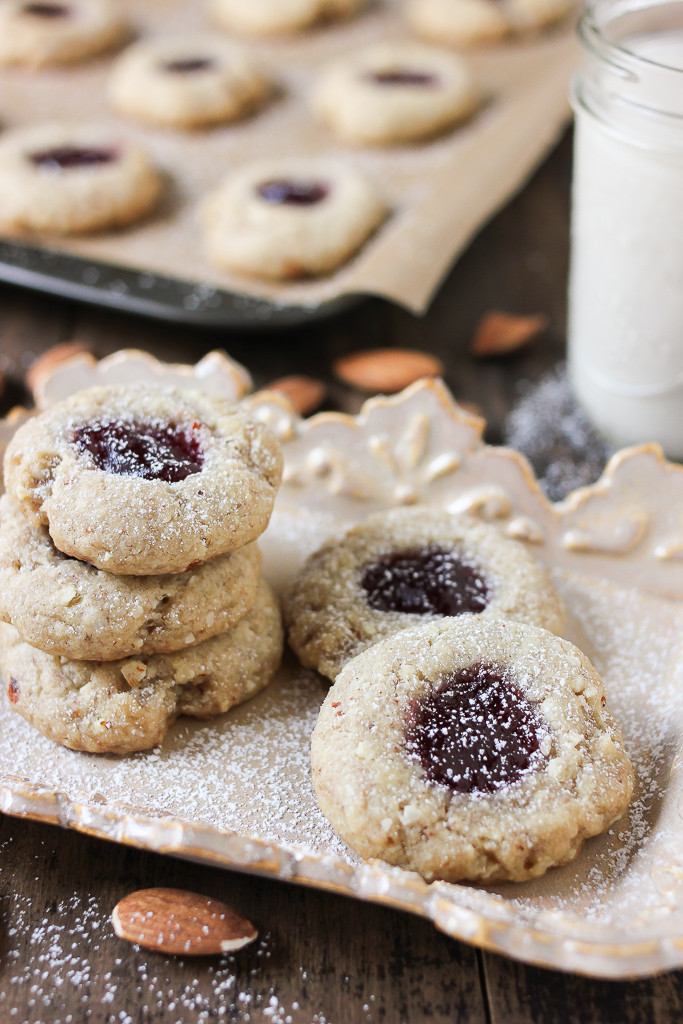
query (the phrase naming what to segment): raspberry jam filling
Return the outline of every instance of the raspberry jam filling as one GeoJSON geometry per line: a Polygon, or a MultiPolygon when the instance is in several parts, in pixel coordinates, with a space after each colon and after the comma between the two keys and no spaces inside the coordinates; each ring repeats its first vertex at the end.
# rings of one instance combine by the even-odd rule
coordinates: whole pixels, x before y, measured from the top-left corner
{"type": "Polygon", "coordinates": [[[430,782],[445,786],[454,793],[489,794],[516,782],[526,775],[543,767],[549,758],[543,749],[549,732],[535,705],[526,699],[505,667],[480,663],[446,677],[436,691],[424,699],[414,701],[409,712],[406,730],[407,748],[411,757],[420,763],[430,782]]]}
{"type": "Polygon", "coordinates": [[[486,608],[489,598],[489,587],[484,577],[476,567],[464,561],[456,550],[431,547],[424,550],[400,552],[385,556],[365,567],[360,582],[366,594],[367,605],[378,611],[453,616],[468,612],[479,613],[486,608]]]}
{"type": "Polygon", "coordinates": [[[366,76],[372,83],[382,85],[415,86],[432,86],[437,84],[438,80],[437,76],[431,73],[414,70],[401,69],[372,72],[366,76]]]}
{"type": "Polygon", "coordinates": [[[78,450],[90,454],[98,468],[113,474],[175,483],[201,471],[204,461],[199,435],[200,424],[194,423],[190,430],[159,423],[147,423],[136,421],[113,420],[90,423],[76,430],[72,439],[78,450]]]}
{"type": "Polygon", "coordinates": [[[269,203],[281,205],[312,206],[326,199],[329,193],[329,187],[325,182],[282,179],[275,179],[260,184],[257,188],[257,192],[260,198],[269,203]]]}
{"type": "Polygon", "coordinates": [[[169,61],[163,64],[163,70],[172,73],[177,73],[182,74],[199,72],[210,69],[214,66],[214,62],[210,58],[202,57],[197,57],[193,58],[187,58],[169,61]]]}
{"type": "Polygon", "coordinates": [[[22,13],[32,16],[44,18],[60,18],[70,16],[70,8],[66,5],[54,3],[38,3],[27,3],[23,5],[21,9],[22,13]]]}
{"type": "Polygon", "coordinates": [[[117,150],[112,148],[90,148],[75,146],[62,146],[30,154],[30,160],[37,167],[44,170],[57,171],[68,169],[99,166],[117,160],[119,155],[117,150]]]}

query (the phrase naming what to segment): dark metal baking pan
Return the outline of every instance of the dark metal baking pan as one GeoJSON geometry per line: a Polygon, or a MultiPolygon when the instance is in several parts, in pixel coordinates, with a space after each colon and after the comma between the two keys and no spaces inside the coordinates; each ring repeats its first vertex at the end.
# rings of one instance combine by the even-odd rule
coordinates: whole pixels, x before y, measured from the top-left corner
{"type": "Polygon", "coordinates": [[[297,326],[328,317],[359,304],[363,295],[346,295],[311,306],[277,304],[242,294],[225,291],[212,285],[189,282],[84,259],[13,241],[0,240],[0,280],[67,298],[171,321],[216,328],[261,329],[297,326]]]}

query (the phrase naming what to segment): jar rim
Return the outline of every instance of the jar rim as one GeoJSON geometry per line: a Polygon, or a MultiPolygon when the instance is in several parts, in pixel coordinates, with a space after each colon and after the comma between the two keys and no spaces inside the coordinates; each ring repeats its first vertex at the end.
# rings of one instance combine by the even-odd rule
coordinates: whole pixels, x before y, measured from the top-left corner
{"type": "Polygon", "coordinates": [[[649,67],[656,68],[673,76],[683,76],[683,67],[672,65],[637,52],[629,47],[628,43],[635,35],[644,34],[648,31],[665,32],[673,26],[664,23],[669,19],[673,20],[675,28],[683,33],[683,0],[588,0],[578,23],[577,31],[582,44],[608,62],[625,70],[649,67]],[[609,29],[630,19],[640,22],[636,33],[632,29],[621,38],[609,33],[609,29]],[[653,25],[646,24],[652,19],[653,25]]]}

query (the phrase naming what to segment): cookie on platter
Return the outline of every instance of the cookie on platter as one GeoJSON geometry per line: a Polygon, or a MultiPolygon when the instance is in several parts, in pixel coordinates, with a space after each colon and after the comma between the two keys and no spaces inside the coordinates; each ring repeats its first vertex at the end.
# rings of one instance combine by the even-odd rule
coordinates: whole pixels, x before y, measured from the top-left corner
{"type": "Polygon", "coordinates": [[[496,527],[468,516],[416,506],[379,513],[347,532],[341,539],[333,538],[309,558],[285,598],[284,609],[290,644],[303,664],[333,679],[349,660],[384,637],[427,620],[471,612],[483,618],[513,618],[561,633],[565,622],[564,605],[545,572],[519,542],[504,537],[496,527]]]}
{"type": "Polygon", "coordinates": [[[269,683],[281,662],[283,635],[278,604],[267,584],[261,582],[255,607],[229,631],[173,654],[154,654],[108,662],[70,660],[39,651],[22,641],[15,628],[0,622],[0,666],[11,707],[48,738],[78,751],[125,754],[159,745],[172,724],[179,715],[211,718],[252,697],[269,683]]]}
{"type": "Polygon", "coordinates": [[[635,779],[618,727],[606,709],[603,682],[589,661],[576,647],[545,630],[508,620],[485,619],[469,614],[406,630],[382,641],[347,664],[326,697],[312,739],[313,784],[322,810],[341,837],[364,858],[376,857],[419,872],[426,880],[525,881],[573,859],[587,838],[603,832],[626,811],[635,779]]]}
{"type": "Polygon", "coordinates": [[[60,552],[53,544],[46,527],[33,525],[24,515],[20,505],[8,495],[0,497],[0,619],[15,626],[25,642],[44,651],[73,659],[109,661],[130,655],[176,651],[230,629],[253,607],[257,594],[261,557],[255,542],[203,564],[191,571],[160,576],[118,576],[60,552]]]}
{"type": "Polygon", "coordinates": [[[197,392],[139,387],[94,387],[50,407],[29,421],[14,435],[5,454],[5,487],[35,526],[45,525],[59,551],[113,573],[147,575],[182,572],[252,542],[263,532],[269,521],[282,470],[282,453],[274,435],[230,402],[197,392]]]}

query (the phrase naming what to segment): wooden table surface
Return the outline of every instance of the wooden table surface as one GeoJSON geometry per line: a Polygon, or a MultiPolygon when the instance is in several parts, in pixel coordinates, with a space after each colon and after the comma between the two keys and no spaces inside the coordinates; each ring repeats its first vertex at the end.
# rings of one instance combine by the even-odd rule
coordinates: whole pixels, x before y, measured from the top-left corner
{"type": "MultiPolygon", "coordinates": [[[[5,816],[0,821],[0,1022],[161,1022],[232,1021],[304,1024],[353,1024],[357,1022],[509,1024],[652,1022],[667,1024],[683,1020],[683,971],[636,982],[604,982],[556,973],[486,954],[439,934],[431,924],[406,914],[299,887],[140,852],[53,827],[5,816]],[[128,891],[153,885],[180,886],[226,900],[259,925],[260,941],[235,955],[215,959],[181,960],[147,952],[114,937],[109,921],[112,907],[128,891]]],[[[378,346],[408,346],[436,352],[445,362],[447,380],[457,398],[480,405],[489,419],[489,440],[500,440],[504,417],[525,381],[533,381],[563,357],[571,142],[568,135],[517,198],[482,231],[445,283],[427,315],[420,319],[380,301],[370,301],[327,322],[281,333],[212,333],[105,312],[0,285],[0,368],[9,378],[3,401],[4,409],[20,398],[23,374],[36,356],[50,346],[76,336],[100,356],[121,347],[141,347],[169,360],[194,361],[211,348],[223,347],[250,369],[258,385],[287,373],[304,372],[331,382],[330,363],[340,353],[378,346]],[[479,317],[489,309],[548,314],[551,328],[540,342],[515,356],[481,363],[468,356],[468,345],[479,317]]],[[[349,405],[349,395],[331,388],[332,401],[349,405]]]]}

